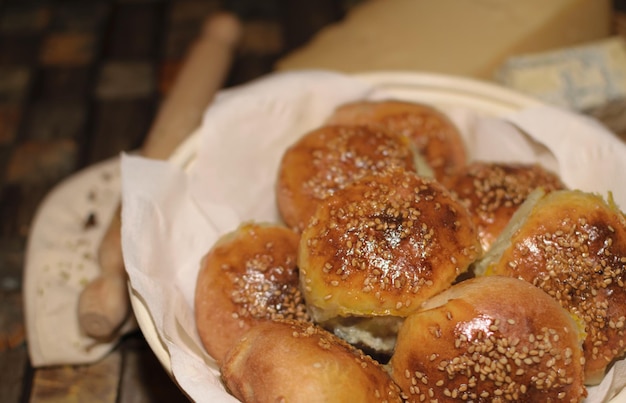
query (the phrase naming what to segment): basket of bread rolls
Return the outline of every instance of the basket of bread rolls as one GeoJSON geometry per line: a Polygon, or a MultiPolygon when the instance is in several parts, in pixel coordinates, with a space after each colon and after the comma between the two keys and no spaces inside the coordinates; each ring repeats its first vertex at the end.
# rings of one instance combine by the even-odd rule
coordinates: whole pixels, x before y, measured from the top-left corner
{"type": "Polygon", "coordinates": [[[323,70],[274,74],[219,94],[199,128],[167,163],[130,155],[122,156],[123,199],[122,238],[133,309],[148,342],[174,380],[193,401],[378,402],[470,401],[475,402],[617,402],[623,389],[626,348],[626,192],[619,175],[626,170],[626,145],[595,121],[566,110],[555,108],[494,85],[439,75],[393,72],[346,75],[323,70]]]}

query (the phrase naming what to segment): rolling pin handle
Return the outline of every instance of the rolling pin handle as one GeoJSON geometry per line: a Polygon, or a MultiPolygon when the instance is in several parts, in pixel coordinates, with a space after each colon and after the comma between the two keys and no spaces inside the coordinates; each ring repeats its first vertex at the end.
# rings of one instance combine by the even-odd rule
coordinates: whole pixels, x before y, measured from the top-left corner
{"type": "MultiPolygon", "coordinates": [[[[232,60],[232,53],[241,35],[241,26],[236,17],[227,13],[220,13],[209,17],[203,26],[199,37],[192,45],[174,84],[159,111],[142,147],[141,153],[146,157],[156,159],[167,159],[175,149],[201,122],[202,115],[215,94],[222,85],[232,60]]],[[[127,284],[127,274],[124,267],[121,244],[121,222],[119,206],[107,229],[98,251],[98,260],[101,270],[100,276],[87,285],[80,295],[78,303],[78,323],[85,334],[95,339],[110,340],[122,325],[130,312],[130,305],[127,284]]]]}
{"type": "Polygon", "coordinates": [[[79,304],[78,319],[84,332],[93,338],[100,340],[107,340],[111,339],[115,332],[129,315],[129,299],[126,277],[113,274],[103,274],[90,283],[82,292],[79,299],[79,304]]]}

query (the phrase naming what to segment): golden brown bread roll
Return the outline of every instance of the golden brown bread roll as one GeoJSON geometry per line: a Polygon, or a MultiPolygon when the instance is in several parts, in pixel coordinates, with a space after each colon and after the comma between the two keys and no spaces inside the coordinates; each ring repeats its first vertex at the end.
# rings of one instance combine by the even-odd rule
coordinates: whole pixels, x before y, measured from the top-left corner
{"type": "Polygon", "coordinates": [[[532,191],[539,187],[549,191],[566,188],[557,175],[536,164],[510,163],[499,163],[476,161],[462,168],[457,172],[442,179],[442,183],[456,195],[469,209],[476,224],[483,249],[487,250],[507,224],[514,213],[532,191]]]}
{"type": "Polygon", "coordinates": [[[587,335],[584,343],[586,384],[596,384],[601,380],[609,364],[615,359],[623,356],[626,349],[626,218],[612,202],[607,203],[601,196],[583,192],[562,190],[544,194],[540,190],[532,195],[513,218],[511,225],[477,267],[476,273],[484,275],[498,274],[521,278],[542,289],[580,319],[584,324],[587,335]]]}
{"type": "Polygon", "coordinates": [[[506,277],[494,276],[471,279],[458,283],[427,302],[421,310],[407,317],[399,332],[396,348],[389,364],[393,378],[411,402],[434,401],[444,402],[461,401],[490,402],[516,401],[521,402],[579,402],[587,394],[583,382],[583,362],[580,331],[569,313],[545,293],[522,280],[506,277]]]}
{"type": "Polygon", "coordinates": [[[234,396],[245,402],[390,402],[402,402],[399,390],[383,367],[371,358],[332,334],[310,323],[287,321],[270,322],[257,325],[246,333],[229,353],[221,369],[225,385],[234,396]]]}
{"type": "Polygon", "coordinates": [[[358,101],[342,105],[336,109],[332,116],[327,120],[327,124],[353,124],[366,125],[406,136],[416,145],[418,151],[433,170],[436,178],[441,179],[450,173],[465,165],[467,158],[464,142],[457,128],[447,116],[432,106],[419,103],[396,100],[386,100],[382,101],[358,101]]]}
{"type": "Polygon", "coordinates": [[[391,166],[398,166],[409,169],[415,169],[414,158],[415,154],[409,142],[402,137],[382,131],[356,126],[324,126],[306,134],[285,151],[279,167],[279,173],[276,187],[278,208],[285,223],[296,231],[302,231],[313,214],[318,203],[332,193],[354,180],[391,166]]]}
{"type": "Polygon", "coordinates": [[[309,320],[299,286],[296,260],[299,235],[283,226],[250,223],[244,223],[236,230],[224,236],[215,244],[204,258],[198,275],[195,293],[195,320],[200,338],[207,352],[219,362],[237,339],[249,328],[263,321],[278,318],[295,318],[301,320],[309,320]]]}
{"type": "Polygon", "coordinates": [[[338,316],[405,316],[419,307],[423,301],[447,288],[481,253],[481,247],[468,211],[437,181],[421,177],[411,171],[392,169],[382,173],[363,178],[337,191],[320,204],[310,224],[302,234],[298,256],[301,286],[308,308],[315,320],[323,322],[338,316]]]}

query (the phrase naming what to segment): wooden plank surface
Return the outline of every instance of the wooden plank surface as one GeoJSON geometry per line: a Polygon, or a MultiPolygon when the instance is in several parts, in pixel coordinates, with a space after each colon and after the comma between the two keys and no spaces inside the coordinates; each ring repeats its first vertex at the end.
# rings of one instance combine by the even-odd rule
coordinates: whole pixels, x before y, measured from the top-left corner
{"type": "Polygon", "coordinates": [[[93,365],[75,366],[63,366],[38,369],[34,376],[30,398],[30,402],[53,403],[88,402],[116,403],[118,394],[118,388],[122,367],[122,354],[118,351],[114,351],[101,360],[93,365]]]}
{"type": "Polygon", "coordinates": [[[30,374],[28,370],[28,359],[26,347],[23,343],[17,346],[0,350],[0,401],[9,403],[20,402],[22,397],[25,393],[29,380],[30,374]]]}

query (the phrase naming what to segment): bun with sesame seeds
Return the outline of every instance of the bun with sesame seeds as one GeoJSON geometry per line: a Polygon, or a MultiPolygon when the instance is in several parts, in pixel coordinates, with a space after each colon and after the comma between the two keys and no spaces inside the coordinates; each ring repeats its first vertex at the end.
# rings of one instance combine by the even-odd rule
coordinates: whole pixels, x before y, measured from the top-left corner
{"type": "Polygon", "coordinates": [[[403,318],[415,310],[427,299],[449,287],[482,253],[475,227],[466,208],[461,204],[438,181],[421,177],[411,171],[391,169],[381,173],[363,178],[336,192],[319,205],[309,225],[302,233],[298,256],[301,287],[308,309],[314,320],[327,326],[346,321],[355,326],[355,319],[365,318],[369,321],[384,321],[387,328],[391,318],[403,318]]]}
{"type": "Polygon", "coordinates": [[[391,166],[397,166],[412,170],[416,169],[416,154],[408,140],[395,134],[362,126],[324,126],[304,134],[299,140],[286,150],[280,163],[276,189],[277,205],[283,221],[291,228],[299,232],[303,230],[321,200],[352,181],[379,171],[391,166]]]}
{"type": "Polygon", "coordinates": [[[236,230],[224,236],[215,244],[204,258],[197,279],[194,302],[196,326],[202,343],[208,353],[219,363],[238,338],[251,327],[268,320],[278,318],[293,318],[305,321],[309,320],[299,287],[298,274],[296,260],[299,235],[283,226],[266,224],[244,223],[236,230]]]}
{"type": "Polygon", "coordinates": [[[443,402],[468,401],[581,402],[587,393],[583,381],[583,356],[581,348],[582,337],[576,323],[568,312],[546,294],[524,281],[508,277],[492,276],[471,279],[458,283],[429,301],[418,311],[406,318],[399,332],[395,351],[389,363],[392,377],[408,398],[408,402],[435,401],[443,402]]]}
{"type": "Polygon", "coordinates": [[[400,391],[382,365],[336,336],[317,326],[309,323],[290,321],[270,321],[258,325],[248,331],[228,354],[221,370],[223,381],[229,391],[238,399],[248,402],[402,402],[400,391]]]}
{"type": "Polygon", "coordinates": [[[546,191],[559,190],[566,188],[558,176],[537,164],[511,163],[502,163],[477,161],[465,166],[455,173],[443,179],[442,183],[456,195],[468,208],[477,227],[482,246],[486,252],[510,220],[514,213],[532,191],[539,187],[546,191]]]}
{"type": "Polygon", "coordinates": [[[613,361],[623,357],[626,352],[626,239],[626,217],[610,199],[607,203],[601,196],[576,190],[556,191],[546,194],[539,189],[522,205],[492,249],[476,266],[477,275],[504,275],[521,278],[543,290],[576,316],[584,325],[584,330],[587,335],[584,344],[586,384],[598,384],[613,361]]]}
{"type": "Polygon", "coordinates": [[[339,106],[328,120],[326,124],[349,124],[366,125],[394,133],[398,133],[405,136],[411,140],[432,171],[432,175],[440,180],[444,177],[465,165],[467,159],[465,145],[458,129],[449,118],[433,106],[414,102],[395,100],[382,100],[380,101],[356,101],[339,106]]]}

